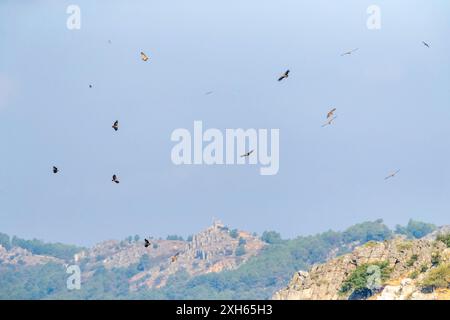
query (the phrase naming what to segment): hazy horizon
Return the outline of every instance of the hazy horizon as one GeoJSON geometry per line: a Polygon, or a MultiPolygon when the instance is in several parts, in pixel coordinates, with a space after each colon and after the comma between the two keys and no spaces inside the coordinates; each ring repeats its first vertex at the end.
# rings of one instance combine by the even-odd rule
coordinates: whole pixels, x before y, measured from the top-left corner
{"type": "Polygon", "coordinates": [[[342,230],[353,224],[382,218],[389,227],[414,219],[441,225],[449,224],[450,161],[450,89],[450,2],[442,0],[427,2],[417,0],[339,1],[236,1],[210,2],[205,0],[160,2],[156,1],[58,1],[42,0],[22,2],[7,0],[0,3],[0,134],[0,232],[21,237],[88,246],[107,239],[122,239],[129,235],[165,237],[169,234],[190,235],[210,226],[214,217],[232,227],[260,234],[265,230],[275,230],[287,238],[330,230],[342,230]],[[260,176],[258,165],[176,166],[171,162],[171,133],[178,128],[192,129],[195,120],[202,120],[205,128],[280,129],[280,165],[278,175],[260,176]],[[68,30],[66,8],[73,3],[81,8],[81,30],[68,30]],[[381,30],[369,30],[366,26],[369,5],[378,5],[381,10],[381,30]],[[326,114],[334,106],[338,116],[332,126],[322,128],[326,114]],[[277,78],[288,68],[290,77],[278,83],[277,78]],[[120,185],[110,182],[113,173],[120,175],[120,185]],[[389,173],[400,169],[398,176],[384,181],[389,173]],[[117,133],[110,127],[115,120],[121,121],[117,133]],[[139,58],[141,50],[150,57],[146,63],[139,58]],[[360,49],[347,57],[340,54],[355,48],[360,49]],[[51,172],[53,164],[61,170],[56,175],[51,172]]]}

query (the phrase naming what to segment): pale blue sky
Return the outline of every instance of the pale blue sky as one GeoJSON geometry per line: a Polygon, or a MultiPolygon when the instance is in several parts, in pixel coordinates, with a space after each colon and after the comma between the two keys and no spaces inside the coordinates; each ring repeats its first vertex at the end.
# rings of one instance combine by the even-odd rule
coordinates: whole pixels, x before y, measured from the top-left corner
{"type": "Polygon", "coordinates": [[[131,234],[162,236],[169,234],[187,235],[203,229],[216,217],[232,227],[259,232],[268,229],[278,230],[286,237],[344,228],[354,223],[382,218],[390,225],[405,223],[411,218],[442,224],[449,223],[450,193],[450,41],[450,3],[446,0],[423,1],[415,0],[342,0],[286,1],[246,0],[209,1],[205,0],[139,1],[25,1],[1,0],[0,8],[0,231],[24,237],[89,245],[105,239],[122,238],[131,234]],[[277,176],[260,176],[258,166],[174,166],[170,161],[171,133],[176,128],[192,128],[194,120],[202,120],[205,128],[280,128],[280,170],[277,176]],[[81,30],[71,31],[66,28],[66,8],[71,3],[81,7],[81,30]],[[382,28],[376,31],[366,29],[367,7],[373,4],[381,6],[382,28]],[[326,111],[336,106],[338,117],[333,127],[321,128],[326,111]],[[288,68],[292,71],[288,80],[278,83],[276,78],[288,68]],[[397,177],[386,182],[382,179],[394,169],[402,169],[397,177]],[[122,181],[118,186],[110,182],[112,173],[118,173],[122,181]],[[120,119],[120,131],[115,133],[110,126],[115,119],[120,119]],[[340,53],[357,47],[361,49],[350,56],[341,57],[340,53]],[[138,58],[141,50],[151,57],[146,64],[138,58]],[[62,170],[57,176],[50,172],[54,164],[62,170]],[[429,50],[421,44],[424,39],[432,46],[429,50]]]}

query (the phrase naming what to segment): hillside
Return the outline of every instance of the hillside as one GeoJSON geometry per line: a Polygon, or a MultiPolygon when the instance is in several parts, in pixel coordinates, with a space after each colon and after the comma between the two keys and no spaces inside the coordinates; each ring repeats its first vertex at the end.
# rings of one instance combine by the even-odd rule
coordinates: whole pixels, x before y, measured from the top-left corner
{"type": "Polygon", "coordinates": [[[393,232],[380,220],[356,224],[341,232],[330,231],[310,236],[302,236],[284,241],[276,231],[266,231],[260,237],[245,231],[233,230],[218,222],[185,240],[177,236],[168,236],[166,240],[150,238],[150,246],[145,247],[143,241],[137,236],[121,240],[108,240],[87,249],[58,243],[52,244],[37,240],[25,240],[0,234],[0,298],[7,299],[270,299],[275,292],[288,285],[290,279],[297,270],[306,270],[315,264],[321,263],[350,252],[362,244],[388,240],[397,234],[413,239],[437,232],[433,225],[411,220],[406,227],[398,226],[393,232]],[[77,264],[82,271],[81,290],[67,291],[66,286],[67,266],[77,264]]]}
{"type": "Polygon", "coordinates": [[[404,236],[381,242],[369,242],[362,246],[357,247],[353,252],[333,259],[323,264],[313,266],[308,272],[298,271],[294,276],[287,287],[275,293],[273,300],[328,300],[357,299],[404,300],[414,299],[421,300],[450,299],[450,240],[450,236],[443,233],[449,227],[445,227],[439,232],[432,233],[425,238],[416,240],[406,239],[404,236]]]}

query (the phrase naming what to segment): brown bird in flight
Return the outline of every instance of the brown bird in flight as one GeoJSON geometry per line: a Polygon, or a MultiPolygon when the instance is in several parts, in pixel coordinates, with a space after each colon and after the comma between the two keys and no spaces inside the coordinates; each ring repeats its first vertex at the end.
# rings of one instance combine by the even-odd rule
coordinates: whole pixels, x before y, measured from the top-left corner
{"type": "Polygon", "coordinates": [[[171,257],[171,261],[172,263],[176,261],[180,253],[181,252],[177,252],[174,256],[171,257]]]}
{"type": "Polygon", "coordinates": [[[54,174],[58,173],[58,168],[55,166],[53,166],[52,170],[54,174]]]}
{"type": "Polygon", "coordinates": [[[141,55],[141,59],[144,61],[146,61],[150,58],[143,52],[141,52],[140,55],[141,55]]]}
{"type": "Polygon", "coordinates": [[[286,78],[288,78],[290,70],[285,71],[279,78],[278,81],[280,81],[286,78]]]}
{"type": "Polygon", "coordinates": [[[336,116],[331,118],[326,122],[326,123],[321,126],[324,127],[332,124],[332,122],[338,117],[336,116]]]}
{"type": "Polygon", "coordinates": [[[119,123],[117,119],[112,126],[112,128],[116,131],[118,131],[119,127],[119,123]]]}
{"type": "Polygon", "coordinates": [[[385,176],[384,180],[387,180],[396,176],[396,174],[401,170],[398,170],[390,174],[386,177],[385,176]]]}
{"type": "Polygon", "coordinates": [[[328,119],[333,116],[335,111],[336,111],[336,108],[334,108],[330,110],[327,114],[327,119],[328,119]]]}
{"type": "Polygon", "coordinates": [[[114,183],[119,184],[120,182],[118,179],[117,175],[115,173],[112,177],[112,182],[116,182],[114,183]]]}
{"type": "Polygon", "coordinates": [[[240,156],[243,157],[248,157],[255,151],[253,150],[250,151],[240,156]]]}

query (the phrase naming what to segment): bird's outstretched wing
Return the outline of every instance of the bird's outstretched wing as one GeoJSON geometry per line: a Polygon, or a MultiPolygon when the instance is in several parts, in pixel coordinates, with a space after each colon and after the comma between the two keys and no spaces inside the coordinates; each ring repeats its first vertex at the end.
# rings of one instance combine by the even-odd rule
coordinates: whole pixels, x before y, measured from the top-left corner
{"type": "Polygon", "coordinates": [[[350,55],[354,52],[358,50],[360,48],[355,48],[355,49],[348,51],[342,54],[341,55],[341,56],[350,55]]]}
{"type": "Polygon", "coordinates": [[[399,172],[401,171],[399,170],[398,170],[394,172],[387,176],[386,176],[384,180],[386,180],[392,178],[399,172]]]}
{"type": "Polygon", "coordinates": [[[336,108],[334,108],[328,112],[327,115],[327,119],[333,116],[333,115],[336,110],[336,108]]]}
{"type": "Polygon", "coordinates": [[[148,56],[143,52],[139,53],[141,54],[141,58],[143,61],[147,61],[148,60],[148,56]]]}
{"type": "Polygon", "coordinates": [[[252,150],[240,156],[242,157],[246,157],[250,156],[253,152],[255,150],[252,150]]]}
{"type": "Polygon", "coordinates": [[[280,81],[288,77],[290,70],[288,69],[289,70],[285,71],[286,72],[282,74],[278,79],[278,81],[280,81]]]}
{"type": "Polygon", "coordinates": [[[338,117],[336,116],[330,119],[324,124],[321,126],[324,127],[332,124],[332,122],[338,117]]]}

